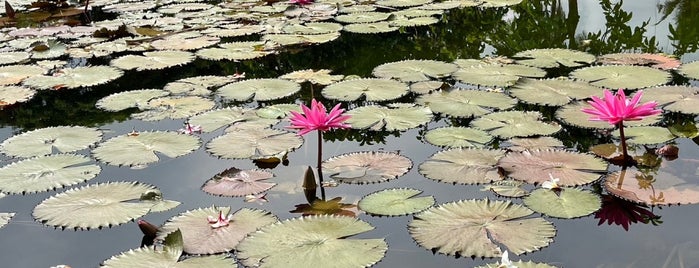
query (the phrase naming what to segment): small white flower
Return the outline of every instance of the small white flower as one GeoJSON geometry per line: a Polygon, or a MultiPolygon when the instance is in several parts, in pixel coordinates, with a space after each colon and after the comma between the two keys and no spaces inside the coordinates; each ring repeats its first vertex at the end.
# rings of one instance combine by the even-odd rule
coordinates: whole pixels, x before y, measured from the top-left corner
{"type": "Polygon", "coordinates": [[[247,202],[258,202],[256,203],[261,204],[267,202],[268,202],[268,199],[266,197],[266,193],[262,193],[260,194],[255,195],[253,194],[247,195],[244,197],[244,201],[247,202]]]}
{"type": "Polygon", "coordinates": [[[547,189],[558,189],[561,187],[557,184],[560,180],[559,178],[555,178],[549,173],[550,180],[548,181],[543,182],[541,185],[542,188],[547,189]]]}
{"type": "Polygon", "coordinates": [[[513,264],[511,260],[509,260],[509,255],[508,251],[504,251],[502,255],[498,266],[496,267],[501,268],[518,268],[517,266],[513,264]]]}

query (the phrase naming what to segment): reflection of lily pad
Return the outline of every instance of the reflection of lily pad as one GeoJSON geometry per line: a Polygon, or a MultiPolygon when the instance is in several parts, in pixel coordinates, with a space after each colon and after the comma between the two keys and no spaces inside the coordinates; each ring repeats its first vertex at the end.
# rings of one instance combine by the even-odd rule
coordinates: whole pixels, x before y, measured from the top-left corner
{"type": "Polygon", "coordinates": [[[590,154],[585,154],[560,150],[539,150],[535,151],[526,151],[518,153],[514,152],[508,154],[499,160],[498,164],[511,178],[524,181],[530,183],[541,183],[550,180],[550,175],[561,180],[557,183],[562,186],[572,186],[590,183],[600,178],[602,172],[606,172],[608,164],[602,160],[590,154]]]}
{"type": "Polygon", "coordinates": [[[326,87],[322,91],[322,93],[326,98],[343,101],[355,101],[364,96],[366,101],[385,101],[399,98],[407,94],[409,90],[408,86],[401,82],[388,79],[370,78],[368,79],[358,79],[348,80],[332,84],[326,87]]]}
{"type": "Polygon", "coordinates": [[[432,119],[432,112],[429,108],[421,106],[398,106],[394,108],[373,105],[369,105],[350,110],[346,113],[352,117],[345,122],[355,129],[367,129],[379,131],[384,130],[388,131],[403,130],[414,128],[427,123],[432,119]]]}
{"type": "Polygon", "coordinates": [[[519,80],[513,87],[509,89],[511,95],[525,102],[535,104],[541,104],[553,106],[560,106],[566,104],[572,100],[585,99],[602,92],[600,88],[593,86],[588,83],[564,78],[557,79],[547,79],[543,80],[525,79],[519,80]]]}
{"type": "Polygon", "coordinates": [[[599,196],[591,192],[573,188],[564,187],[556,191],[541,188],[533,191],[528,196],[523,199],[525,205],[529,208],[537,212],[553,217],[564,218],[568,219],[580,217],[588,215],[598,210],[601,206],[601,200],[599,196]]]}
{"type": "Polygon", "coordinates": [[[403,175],[412,167],[412,161],[409,159],[396,153],[379,151],[381,152],[363,152],[351,153],[331,158],[323,162],[322,166],[324,174],[328,174],[330,178],[340,182],[355,184],[376,183],[391,180],[403,175]]]}
{"type": "Polygon", "coordinates": [[[450,255],[482,257],[499,257],[503,251],[495,242],[502,244],[506,249],[515,254],[520,254],[534,251],[546,246],[552,242],[556,232],[553,224],[541,218],[522,218],[533,214],[531,210],[521,205],[512,203],[508,201],[491,201],[487,199],[481,200],[464,200],[442,204],[416,215],[414,220],[408,226],[410,234],[420,246],[443,254],[450,255]]]}
{"type": "Polygon", "coordinates": [[[437,146],[456,147],[482,147],[494,138],[487,133],[481,130],[463,127],[442,127],[430,130],[424,135],[425,141],[437,146]]]}
{"type": "Polygon", "coordinates": [[[416,103],[429,107],[432,111],[456,117],[470,117],[483,115],[491,112],[494,110],[499,110],[511,108],[516,104],[516,100],[502,93],[476,90],[464,90],[454,89],[449,91],[444,91],[434,92],[430,94],[421,95],[416,101],[416,103]]]}
{"type": "Polygon", "coordinates": [[[593,55],[585,52],[567,49],[553,48],[547,49],[533,49],[519,52],[512,56],[514,58],[519,58],[516,63],[542,68],[555,68],[563,66],[566,67],[577,67],[589,64],[595,61],[596,57],[593,55]]]}
{"type": "Polygon", "coordinates": [[[382,259],[388,247],[387,243],[382,239],[349,239],[350,236],[366,232],[374,228],[367,223],[352,217],[320,215],[290,219],[267,226],[258,231],[251,234],[236,247],[236,256],[242,264],[248,267],[326,267],[331,263],[336,268],[370,267],[382,259]]]}
{"type": "Polygon", "coordinates": [[[554,123],[549,123],[541,121],[541,113],[534,111],[525,112],[521,111],[502,111],[488,114],[471,121],[470,126],[476,128],[489,132],[491,135],[502,138],[525,137],[537,135],[550,135],[561,130],[561,126],[554,123]]]}
{"type": "Polygon", "coordinates": [[[392,78],[407,82],[427,81],[433,78],[437,79],[447,77],[457,70],[458,66],[454,64],[439,61],[427,60],[406,60],[395,62],[387,63],[377,66],[372,72],[374,76],[384,78],[392,78]]]}
{"type": "Polygon", "coordinates": [[[366,196],[359,201],[358,205],[360,209],[368,213],[377,215],[396,216],[405,215],[420,212],[434,205],[435,201],[434,197],[430,196],[420,197],[414,197],[423,192],[420,190],[405,188],[394,188],[392,189],[387,189],[372,193],[366,196]]]}
{"type": "Polygon", "coordinates": [[[260,170],[240,170],[236,168],[230,168],[216,175],[202,186],[202,190],[211,194],[225,196],[243,196],[253,194],[257,194],[268,190],[277,184],[263,181],[275,176],[271,172],[260,170]]]}
{"type": "Polygon", "coordinates": [[[292,95],[300,90],[300,85],[294,82],[282,79],[251,79],[229,84],[218,89],[216,94],[227,100],[244,101],[251,99],[258,101],[264,101],[278,99],[292,95]]]}
{"type": "Polygon", "coordinates": [[[253,158],[254,159],[271,157],[283,152],[287,152],[299,147],[303,144],[303,139],[297,135],[291,132],[281,130],[264,128],[253,131],[245,131],[245,130],[229,132],[213,139],[206,145],[208,151],[212,154],[219,157],[233,159],[253,158]]]}
{"type": "Polygon", "coordinates": [[[603,65],[584,68],[573,71],[570,75],[573,78],[589,81],[593,85],[601,87],[617,89],[619,88],[626,89],[635,89],[665,84],[670,81],[671,77],[669,73],[664,71],[648,67],[636,66],[612,65],[603,65]]]}
{"type": "Polygon", "coordinates": [[[72,185],[92,179],[100,173],[101,169],[99,166],[88,163],[92,160],[84,156],[68,154],[57,154],[59,155],[42,156],[28,159],[13,163],[0,168],[0,191],[13,194],[41,192],[72,185]]]}
{"type": "Polygon", "coordinates": [[[9,156],[20,157],[27,157],[47,155],[52,154],[54,150],[63,153],[78,151],[87,148],[100,140],[102,136],[102,132],[97,129],[77,126],[61,126],[57,127],[51,127],[38,129],[8,138],[0,144],[0,151],[9,156]]]}
{"type": "Polygon", "coordinates": [[[439,152],[433,155],[419,166],[419,172],[427,178],[448,183],[470,184],[487,183],[493,181],[503,180],[499,174],[496,165],[498,160],[504,156],[504,151],[498,150],[457,148],[439,152]]]}
{"type": "Polygon", "coordinates": [[[688,178],[684,177],[680,177],[662,170],[656,173],[645,173],[633,168],[614,172],[608,175],[603,184],[608,193],[629,201],[651,205],[693,204],[699,203],[699,185],[696,181],[696,176],[692,175],[688,178]]]}
{"type": "Polygon", "coordinates": [[[158,161],[161,154],[171,158],[175,158],[189,153],[195,150],[200,146],[200,140],[195,136],[171,132],[156,131],[158,132],[141,132],[137,135],[127,134],[112,138],[100,144],[93,151],[94,156],[100,161],[112,165],[124,166],[144,165],[158,161]]]}

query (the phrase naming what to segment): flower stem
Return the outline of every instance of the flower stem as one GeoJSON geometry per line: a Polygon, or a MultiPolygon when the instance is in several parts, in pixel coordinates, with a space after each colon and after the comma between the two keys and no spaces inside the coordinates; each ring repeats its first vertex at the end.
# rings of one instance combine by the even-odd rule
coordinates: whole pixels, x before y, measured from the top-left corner
{"type": "Polygon", "coordinates": [[[623,121],[620,121],[618,125],[620,133],[621,145],[622,149],[623,157],[624,164],[628,160],[629,156],[628,156],[626,140],[625,136],[624,131],[623,121]]]}
{"type": "Polygon", "coordinates": [[[317,148],[318,146],[317,159],[317,170],[319,181],[320,188],[321,192],[321,199],[325,201],[325,191],[323,185],[322,162],[322,147],[323,143],[322,132],[321,130],[317,130],[318,134],[318,141],[317,148]]]}

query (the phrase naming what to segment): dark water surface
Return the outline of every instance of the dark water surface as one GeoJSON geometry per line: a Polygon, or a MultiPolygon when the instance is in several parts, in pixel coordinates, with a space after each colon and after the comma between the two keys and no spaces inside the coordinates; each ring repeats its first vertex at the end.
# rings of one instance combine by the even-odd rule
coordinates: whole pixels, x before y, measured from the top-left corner
{"type": "MultiPolygon", "coordinates": [[[[137,129],[177,130],[182,124],[182,120],[165,120],[153,123],[126,119],[129,112],[109,113],[94,109],[95,100],[112,93],[141,88],[161,88],[165,83],[184,77],[207,74],[222,75],[244,70],[249,78],[274,77],[294,70],[328,68],[340,74],[368,76],[373,68],[382,63],[406,59],[431,59],[449,61],[459,58],[476,58],[495,55],[509,56],[520,51],[536,48],[567,47],[602,54],[626,51],[662,52],[679,55],[683,63],[699,59],[696,49],[699,37],[699,7],[695,1],[626,1],[621,10],[633,15],[626,24],[633,28],[649,22],[643,29],[645,38],[635,38],[614,27],[605,35],[607,18],[600,2],[591,0],[575,1],[528,1],[510,9],[482,10],[470,9],[450,11],[438,25],[407,29],[403,32],[369,36],[345,33],[340,39],[330,43],[241,63],[217,63],[200,60],[186,66],[161,71],[130,73],[115,82],[86,91],[43,92],[28,103],[0,112],[0,141],[25,130],[58,125],[83,125],[99,127],[105,132],[104,140],[137,129]],[[669,24],[684,31],[682,36],[669,38],[669,24]],[[671,2],[681,3],[671,12],[657,7],[671,2]],[[580,17],[577,21],[569,15],[575,3],[580,17]],[[592,40],[588,34],[601,32],[592,40]],[[647,42],[653,35],[657,44],[647,42]],[[561,10],[550,12],[552,5],[561,10]]],[[[684,205],[652,209],[664,221],[657,226],[650,224],[632,224],[627,232],[621,226],[604,224],[599,227],[592,215],[574,220],[561,220],[545,217],[554,223],[557,233],[553,243],[540,251],[510,258],[544,262],[563,267],[699,267],[699,233],[696,228],[699,217],[699,205],[684,205]]],[[[159,225],[169,218],[187,210],[211,206],[252,207],[270,211],[281,219],[300,216],[289,212],[295,204],[307,203],[298,186],[306,165],[314,165],[316,154],[316,136],[307,135],[303,146],[289,155],[290,165],[274,168],[276,186],[268,193],[269,204],[245,203],[242,198],[214,197],[199,190],[204,182],[227,168],[252,169],[257,167],[249,160],[224,160],[211,156],[202,148],[184,157],[163,160],[144,169],[131,169],[100,164],[102,172],[88,184],[110,181],[135,180],[157,186],[163,193],[165,198],[182,202],[180,206],[167,212],[147,214],[144,219],[159,225]]],[[[6,196],[0,200],[0,212],[17,212],[12,221],[0,230],[0,267],[46,267],[65,263],[74,267],[95,267],[112,256],[140,245],[141,233],[134,222],[103,230],[79,231],[54,229],[34,221],[30,213],[38,203],[57,193],[52,191],[38,194],[6,196]]],[[[328,135],[324,147],[325,158],[350,152],[382,150],[397,151],[411,159],[414,165],[410,172],[396,180],[372,185],[343,185],[325,190],[329,199],[340,195],[345,203],[356,203],[361,197],[378,190],[396,187],[409,187],[423,190],[425,195],[433,195],[439,204],[463,199],[496,198],[492,193],[480,191],[481,186],[450,185],[426,179],[417,172],[417,166],[440,149],[419,140],[426,130],[449,124],[445,119],[402,133],[396,136],[391,133],[354,134],[352,140],[335,141],[345,134],[328,135]]],[[[417,245],[408,234],[406,226],[413,217],[376,217],[362,214],[358,217],[377,228],[357,238],[385,237],[389,247],[386,257],[374,267],[470,267],[495,261],[437,255],[417,245]]],[[[678,138],[680,158],[666,164],[671,173],[697,178],[698,145],[688,139],[678,138]]],[[[590,140],[590,132],[581,131],[559,136],[566,145],[583,150],[600,141],[590,140]]],[[[222,134],[222,130],[201,135],[203,143],[222,134]]],[[[690,83],[677,78],[674,83],[690,83]]]]}

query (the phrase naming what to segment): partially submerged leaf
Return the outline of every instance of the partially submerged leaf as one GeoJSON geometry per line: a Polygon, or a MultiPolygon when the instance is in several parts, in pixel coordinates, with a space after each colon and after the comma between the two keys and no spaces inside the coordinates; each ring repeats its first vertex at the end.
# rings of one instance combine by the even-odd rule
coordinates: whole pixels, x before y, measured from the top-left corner
{"type": "Polygon", "coordinates": [[[98,165],[88,164],[92,160],[87,157],[78,155],[68,154],[56,154],[58,155],[42,156],[28,159],[13,163],[0,168],[0,192],[15,194],[19,194],[41,192],[73,185],[92,179],[100,173],[101,169],[98,165]]]}
{"type": "Polygon", "coordinates": [[[405,188],[393,188],[391,189],[385,189],[368,195],[364,197],[359,201],[358,206],[361,210],[374,215],[396,216],[406,215],[416,213],[424,210],[434,205],[435,201],[434,197],[430,196],[420,197],[414,197],[423,192],[420,190],[405,188]]]}
{"type": "Polygon", "coordinates": [[[58,126],[38,129],[23,133],[9,138],[0,144],[0,151],[8,156],[19,157],[27,157],[40,156],[52,154],[54,150],[63,153],[68,153],[84,149],[98,142],[102,137],[102,133],[99,129],[77,126],[58,126]]]}
{"type": "Polygon", "coordinates": [[[504,156],[504,151],[498,150],[482,149],[460,148],[455,148],[436,153],[419,166],[419,173],[430,179],[448,183],[471,184],[487,183],[504,179],[500,175],[496,166],[498,160],[504,156]]]}
{"type": "Polygon", "coordinates": [[[127,134],[118,136],[110,139],[100,144],[93,151],[93,155],[101,162],[112,165],[122,166],[146,165],[157,161],[161,158],[155,152],[171,158],[175,158],[189,153],[200,147],[200,140],[195,136],[173,132],[155,131],[157,132],[141,132],[137,135],[131,135],[127,134]]]}
{"type": "Polygon", "coordinates": [[[244,196],[252,194],[256,194],[264,192],[270,189],[277,184],[263,181],[275,176],[271,172],[260,170],[242,170],[232,167],[216,175],[202,186],[202,190],[210,194],[225,196],[244,196]]]}
{"type": "Polygon", "coordinates": [[[295,205],[295,209],[288,212],[293,213],[302,213],[303,216],[316,215],[335,215],[351,217],[355,217],[357,216],[355,212],[357,205],[353,204],[341,203],[343,197],[337,197],[329,200],[325,200],[316,198],[310,201],[309,204],[305,204],[295,205]]]}
{"type": "Polygon", "coordinates": [[[681,66],[681,62],[679,59],[661,54],[639,53],[616,53],[614,54],[606,54],[598,57],[597,62],[604,64],[636,65],[647,66],[664,70],[669,70],[676,69],[681,66]]]}
{"type": "Polygon", "coordinates": [[[534,151],[512,152],[499,160],[498,166],[504,170],[507,174],[511,178],[535,184],[550,180],[550,176],[561,179],[558,184],[564,186],[573,186],[587,184],[597,180],[601,177],[601,173],[606,172],[608,164],[602,160],[592,155],[561,150],[538,150],[534,151]]]}
{"type": "Polygon", "coordinates": [[[585,191],[580,189],[563,187],[558,190],[553,190],[541,188],[532,191],[528,196],[523,199],[524,204],[529,208],[537,212],[553,217],[570,219],[588,215],[598,210],[601,206],[601,200],[599,195],[589,191],[585,191]]]}
{"type": "Polygon", "coordinates": [[[396,153],[379,151],[374,151],[370,152],[363,152],[351,153],[339,156],[333,157],[323,162],[322,166],[324,174],[328,174],[330,178],[340,182],[354,184],[376,183],[391,180],[403,175],[412,167],[412,161],[409,159],[396,153]]]}

